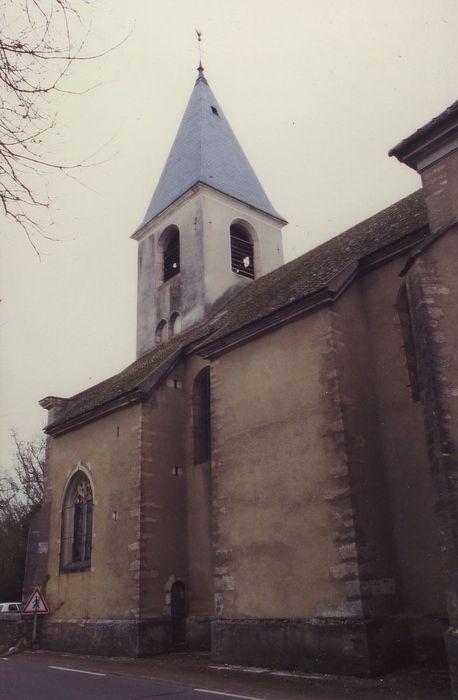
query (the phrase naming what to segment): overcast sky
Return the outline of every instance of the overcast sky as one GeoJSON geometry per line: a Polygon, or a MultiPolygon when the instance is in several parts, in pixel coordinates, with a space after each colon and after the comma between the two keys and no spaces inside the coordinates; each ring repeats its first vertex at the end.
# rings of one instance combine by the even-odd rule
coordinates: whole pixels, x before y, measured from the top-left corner
{"type": "Polygon", "coordinates": [[[89,30],[86,52],[96,52],[126,41],[101,59],[73,65],[67,86],[74,90],[93,88],[84,94],[62,96],[56,104],[59,110],[58,125],[49,144],[53,156],[69,163],[88,159],[96,164],[77,173],[77,179],[53,178],[48,187],[55,200],[51,233],[58,241],[40,243],[40,260],[19,230],[2,221],[1,249],[0,464],[6,468],[11,460],[9,431],[14,427],[26,438],[40,431],[48,416],[36,402],[46,395],[69,396],[115,373],[135,359],[136,289],[136,243],[129,238],[143,217],[195,82],[198,57],[195,27],[203,32],[203,61],[207,79],[275,208],[290,222],[284,231],[285,258],[291,259],[419,188],[419,176],[386,155],[389,148],[455,101],[458,60],[458,1],[454,0],[244,0],[96,0],[83,10],[83,20],[89,30]]]}

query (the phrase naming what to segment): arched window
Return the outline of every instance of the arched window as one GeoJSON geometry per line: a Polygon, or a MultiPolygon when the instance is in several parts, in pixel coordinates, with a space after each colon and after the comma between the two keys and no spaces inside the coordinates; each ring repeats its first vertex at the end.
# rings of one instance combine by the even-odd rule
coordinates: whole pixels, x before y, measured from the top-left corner
{"type": "Polygon", "coordinates": [[[157,344],[167,339],[167,323],[165,319],[162,319],[158,324],[156,328],[155,334],[155,338],[157,344]]]}
{"type": "Polygon", "coordinates": [[[211,456],[211,415],[210,392],[210,369],[208,366],[198,374],[195,380],[193,390],[193,430],[194,464],[198,464],[208,461],[211,456]]]}
{"type": "Polygon", "coordinates": [[[169,322],[169,337],[172,337],[176,335],[181,332],[181,317],[178,312],[174,312],[171,316],[169,322]]]}
{"type": "Polygon", "coordinates": [[[92,536],[93,500],[92,488],[89,479],[82,471],[78,471],[72,478],[69,484],[65,495],[62,513],[61,564],[63,570],[73,570],[90,567],[91,562],[92,536]]]}
{"type": "Polygon", "coordinates": [[[163,281],[166,281],[180,272],[180,237],[178,228],[176,226],[172,226],[166,233],[163,249],[163,281]]]}
{"type": "Polygon", "coordinates": [[[240,275],[253,279],[254,277],[254,266],[253,243],[250,234],[246,231],[244,227],[236,223],[230,226],[231,265],[232,271],[240,275]]]}

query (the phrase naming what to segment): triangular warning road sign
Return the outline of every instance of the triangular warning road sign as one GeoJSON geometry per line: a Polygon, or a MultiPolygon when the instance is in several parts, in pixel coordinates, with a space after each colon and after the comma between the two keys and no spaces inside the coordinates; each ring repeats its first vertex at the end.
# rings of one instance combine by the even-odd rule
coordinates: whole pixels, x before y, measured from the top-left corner
{"type": "Polygon", "coordinates": [[[36,587],[31,594],[27,600],[21,611],[21,614],[26,615],[45,614],[49,614],[49,609],[41,591],[39,587],[36,587]]]}

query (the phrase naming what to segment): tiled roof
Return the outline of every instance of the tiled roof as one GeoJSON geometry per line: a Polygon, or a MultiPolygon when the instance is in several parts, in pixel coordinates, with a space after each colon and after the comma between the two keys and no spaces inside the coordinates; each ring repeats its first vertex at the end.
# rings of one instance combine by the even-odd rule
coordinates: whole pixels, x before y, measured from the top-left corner
{"type": "Polygon", "coordinates": [[[427,225],[427,212],[422,191],[420,190],[384,210],[266,275],[244,288],[233,303],[227,304],[227,311],[218,329],[212,335],[212,341],[228,334],[267,315],[272,312],[322,290],[341,272],[351,263],[360,261],[372,254],[398,241],[413,232],[427,225]]]}
{"type": "Polygon", "coordinates": [[[427,227],[427,213],[422,191],[417,191],[368,219],[301,256],[249,284],[226,301],[222,300],[207,318],[200,324],[161,344],[116,375],[64,401],[60,407],[54,424],[56,425],[86,414],[121,397],[133,394],[157,376],[163,376],[168,364],[182,352],[197,342],[202,343],[213,342],[241,329],[323,289],[352,263],[357,263],[380,251],[427,227]]]}
{"type": "Polygon", "coordinates": [[[139,229],[161,212],[197,183],[204,183],[219,191],[284,221],[278,212],[273,208],[234,134],[205,78],[200,74],[195,85],[169,155],[146,213],[139,229]]]}

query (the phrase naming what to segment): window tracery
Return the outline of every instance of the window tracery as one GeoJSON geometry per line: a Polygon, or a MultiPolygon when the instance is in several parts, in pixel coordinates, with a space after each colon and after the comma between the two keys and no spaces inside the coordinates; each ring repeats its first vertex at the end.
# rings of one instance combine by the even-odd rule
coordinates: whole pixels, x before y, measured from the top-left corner
{"type": "Polygon", "coordinates": [[[88,478],[83,472],[78,471],[71,480],[66,493],[62,515],[61,562],[63,570],[74,570],[89,567],[91,562],[92,544],[93,498],[92,488],[88,478]]]}

